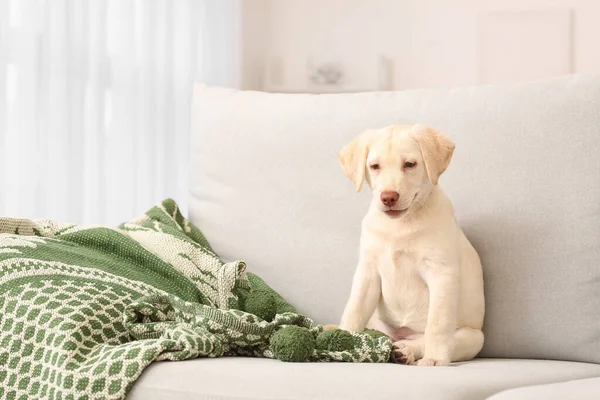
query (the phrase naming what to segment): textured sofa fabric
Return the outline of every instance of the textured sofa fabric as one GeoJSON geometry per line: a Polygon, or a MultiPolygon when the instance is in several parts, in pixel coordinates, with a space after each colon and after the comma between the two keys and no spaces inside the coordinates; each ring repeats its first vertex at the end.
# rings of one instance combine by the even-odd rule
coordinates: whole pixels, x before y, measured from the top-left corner
{"type": "Polygon", "coordinates": [[[558,383],[543,385],[538,385],[508,390],[500,393],[491,397],[490,400],[563,400],[567,399],[588,400],[596,400],[600,398],[600,377],[596,378],[592,378],[569,381],[558,383]]]}
{"type": "Polygon", "coordinates": [[[196,86],[193,108],[194,126],[192,147],[190,217],[205,233],[218,254],[228,260],[243,259],[301,311],[323,323],[338,323],[349,289],[356,262],[361,220],[370,199],[369,189],[357,194],[338,166],[337,151],[363,130],[395,123],[426,123],[453,136],[457,146],[452,163],[439,182],[453,200],[458,220],[482,257],[486,286],[486,339],[482,357],[539,358],[600,363],[600,156],[600,77],[580,75],[526,84],[435,90],[328,95],[294,95],[258,93],[196,86]]]}
{"type": "MultiPolygon", "coordinates": [[[[449,367],[423,368],[391,364],[303,363],[285,363],[268,359],[227,358],[223,359],[201,359],[179,362],[160,362],[152,364],[143,374],[129,395],[130,400],[189,400],[296,399],[347,399],[458,400],[481,400],[507,389],[564,381],[600,375],[600,365],[554,361],[482,359],[449,367]]],[[[578,399],[575,397],[563,397],[563,399],[578,399]]]]}

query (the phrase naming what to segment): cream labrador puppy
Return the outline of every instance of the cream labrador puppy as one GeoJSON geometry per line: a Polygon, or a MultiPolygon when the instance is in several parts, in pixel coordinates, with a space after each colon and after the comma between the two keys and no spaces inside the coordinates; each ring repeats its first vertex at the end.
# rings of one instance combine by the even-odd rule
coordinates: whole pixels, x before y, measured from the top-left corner
{"type": "Polygon", "coordinates": [[[438,179],[448,166],[455,146],[451,139],[442,133],[423,125],[409,126],[392,126],[363,133],[342,149],[339,158],[344,171],[360,191],[365,179],[373,190],[373,197],[369,210],[363,221],[358,265],[353,280],[351,293],[341,319],[340,328],[350,331],[361,331],[366,327],[380,330],[388,334],[394,343],[393,357],[396,362],[426,366],[441,366],[474,358],[483,347],[484,298],[482,268],[478,254],[457,224],[451,202],[438,185],[438,179]]]}

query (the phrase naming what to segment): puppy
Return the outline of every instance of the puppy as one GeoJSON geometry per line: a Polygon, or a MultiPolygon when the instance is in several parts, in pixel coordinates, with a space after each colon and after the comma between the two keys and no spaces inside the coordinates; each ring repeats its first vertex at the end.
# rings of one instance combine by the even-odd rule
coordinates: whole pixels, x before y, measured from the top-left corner
{"type": "Polygon", "coordinates": [[[393,126],[365,132],[346,145],[339,154],[339,160],[344,171],[360,191],[365,179],[374,193],[371,205],[363,221],[358,265],[353,280],[350,296],[342,316],[340,329],[361,332],[366,326],[388,333],[394,344],[392,358],[399,363],[426,366],[445,366],[452,362],[470,360],[478,354],[483,345],[484,298],[482,268],[478,254],[457,224],[451,202],[438,185],[438,179],[448,166],[455,146],[451,139],[442,133],[423,125],[409,126],[393,126]]]}

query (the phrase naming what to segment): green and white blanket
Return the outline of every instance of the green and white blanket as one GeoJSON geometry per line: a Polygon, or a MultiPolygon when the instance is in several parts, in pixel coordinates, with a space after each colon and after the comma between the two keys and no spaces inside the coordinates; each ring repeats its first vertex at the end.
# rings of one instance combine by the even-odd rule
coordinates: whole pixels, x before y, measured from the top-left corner
{"type": "MultiPolygon", "coordinates": [[[[278,330],[290,325],[300,326],[317,335],[324,329],[308,318],[300,315],[258,277],[247,272],[243,261],[224,263],[218,258],[201,232],[181,215],[174,201],[166,200],[139,217],[118,227],[83,227],[50,221],[0,218],[0,399],[123,399],[147,364],[159,360],[181,360],[199,357],[216,357],[237,355],[275,358],[269,341],[278,330]],[[276,309],[275,316],[259,316],[242,311],[253,293],[270,293],[276,309]]],[[[352,346],[343,349],[315,348],[307,361],[386,362],[392,346],[388,338],[364,334],[352,334],[352,346]]]]}

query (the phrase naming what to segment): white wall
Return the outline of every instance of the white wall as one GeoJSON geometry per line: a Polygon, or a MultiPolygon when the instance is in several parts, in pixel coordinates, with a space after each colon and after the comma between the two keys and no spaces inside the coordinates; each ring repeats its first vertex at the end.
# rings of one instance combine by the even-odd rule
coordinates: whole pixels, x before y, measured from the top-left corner
{"type": "MultiPolygon", "coordinates": [[[[346,69],[348,90],[360,90],[378,88],[378,59],[383,55],[393,60],[393,78],[391,87],[396,89],[420,87],[465,85],[483,83],[481,68],[481,40],[487,13],[497,10],[570,10],[571,28],[567,27],[567,32],[551,32],[553,41],[559,36],[568,48],[565,68],[558,66],[555,70],[570,72],[600,72],[600,1],[593,0],[343,0],[263,0],[253,12],[261,18],[262,36],[255,36],[255,40],[263,40],[262,45],[254,54],[254,63],[246,69],[254,79],[248,86],[267,90],[300,91],[307,86],[307,59],[339,61],[346,69]]],[[[515,64],[524,61],[511,57],[511,46],[516,47],[514,41],[499,49],[505,54],[497,57],[503,62],[515,64]]],[[[539,69],[540,78],[553,73],[534,65],[524,77],[528,78],[539,69]]],[[[521,52],[533,62],[537,59],[525,47],[521,52]]],[[[542,47],[551,52],[555,43],[541,43],[542,47]]],[[[496,32],[495,43],[503,37],[496,32]]],[[[536,37],[531,37],[528,45],[535,43],[536,37]]],[[[539,28],[535,25],[530,32],[535,33],[539,28]]],[[[563,57],[557,53],[548,57],[563,57]]]]}
{"type": "Polygon", "coordinates": [[[270,19],[272,8],[272,0],[241,0],[241,13],[242,17],[241,32],[242,35],[241,40],[242,50],[241,54],[242,62],[242,89],[262,89],[264,86],[265,73],[264,73],[267,50],[267,45],[269,45],[268,36],[270,28],[270,19]]]}

